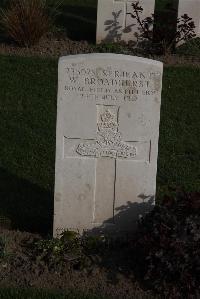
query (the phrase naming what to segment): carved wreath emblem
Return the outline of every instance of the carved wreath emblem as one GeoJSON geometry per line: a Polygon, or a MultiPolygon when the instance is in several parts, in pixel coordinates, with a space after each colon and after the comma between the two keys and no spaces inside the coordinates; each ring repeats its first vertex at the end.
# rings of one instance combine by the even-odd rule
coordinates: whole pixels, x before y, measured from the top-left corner
{"type": "Polygon", "coordinates": [[[115,115],[108,110],[107,110],[102,114],[100,116],[100,121],[97,125],[97,138],[95,142],[91,143],[82,143],[78,145],[77,149],[77,153],[83,156],[106,157],[110,157],[115,158],[119,157],[128,158],[132,158],[136,156],[136,148],[127,143],[122,140],[122,134],[118,130],[118,124],[115,120],[115,115]]]}

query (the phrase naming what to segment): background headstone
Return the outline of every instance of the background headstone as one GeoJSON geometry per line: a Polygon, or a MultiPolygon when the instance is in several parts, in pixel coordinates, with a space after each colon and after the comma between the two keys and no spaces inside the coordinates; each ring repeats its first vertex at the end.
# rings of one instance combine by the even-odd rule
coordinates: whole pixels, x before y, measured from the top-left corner
{"type": "Polygon", "coordinates": [[[182,15],[186,14],[190,17],[191,17],[194,22],[196,27],[195,29],[196,37],[200,37],[200,0],[179,0],[178,13],[178,17],[179,19],[182,15]]]}
{"type": "Polygon", "coordinates": [[[119,231],[134,230],[139,215],[151,209],[155,198],[160,111],[162,76],[162,63],[147,59],[123,55],[111,54],[88,54],[71,56],[61,58],[59,62],[57,118],[57,134],[56,157],[54,235],[65,229],[74,230],[95,230],[105,229],[119,231]]]}
{"type": "MultiPolygon", "coordinates": [[[[138,33],[140,31],[138,29],[139,25],[136,20],[132,18],[129,14],[133,12],[132,3],[137,2],[132,0],[98,0],[97,27],[97,34],[96,39],[97,43],[106,42],[111,42],[126,41],[124,42],[132,41],[136,41],[137,39],[134,33],[138,33]]],[[[153,13],[154,15],[155,0],[140,0],[139,3],[143,10],[141,17],[142,20],[147,17],[151,17],[153,13]]]]}

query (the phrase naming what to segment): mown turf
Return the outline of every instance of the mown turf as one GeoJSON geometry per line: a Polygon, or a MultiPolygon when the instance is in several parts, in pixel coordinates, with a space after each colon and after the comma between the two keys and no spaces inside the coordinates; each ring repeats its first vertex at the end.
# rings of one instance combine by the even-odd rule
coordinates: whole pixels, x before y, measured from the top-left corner
{"type": "Polygon", "coordinates": [[[200,68],[190,67],[167,67],[164,72],[161,117],[160,136],[159,151],[158,170],[158,195],[163,193],[170,187],[180,187],[189,191],[195,191],[200,190],[200,153],[199,149],[200,145],[200,136],[199,132],[200,124],[200,101],[199,97],[200,91],[200,86],[198,82],[200,79],[200,68]]]}
{"type": "MultiPolygon", "coordinates": [[[[44,232],[51,231],[53,208],[54,171],[56,112],[57,72],[57,61],[52,59],[13,57],[0,56],[0,158],[0,215],[5,215],[10,218],[14,227],[26,230],[44,232]]],[[[169,187],[179,186],[187,190],[200,190],[200,178],[199,155],[200,137],[199,131],[200,125],[200,102],[199,98],[200,90],[200,68],[188,67],[166,67],[164,73],[162,103],[157,184],[158,196],[166,193],[169,187]]]]}
{"type": "Polygon", "coordinates": [[[40,226],[43,231],[47,231],[52,223],[53,201],[54,167],[55,129],[56,117],[57,65],[56,61],[38,59],[20,58],[8,58],[0,56],[0,117],[1,121],[0,130],[0,199],[0,214],[4,214],[9,216],[15,226],[24,229],[38,230],[40,226]]]}
{"type": "Polygon", "coordinates": [[[8,288],[6,289],[2,288],[4,289],[0,289],[0,299],[102,299],[104,298],[93,295],[86,295],[76,292],[72,291],[64,292],[66,293],[56,292],[52,292],[44,290],[35,290],[31,289],[27,290],[15,289],[8,288]]]}

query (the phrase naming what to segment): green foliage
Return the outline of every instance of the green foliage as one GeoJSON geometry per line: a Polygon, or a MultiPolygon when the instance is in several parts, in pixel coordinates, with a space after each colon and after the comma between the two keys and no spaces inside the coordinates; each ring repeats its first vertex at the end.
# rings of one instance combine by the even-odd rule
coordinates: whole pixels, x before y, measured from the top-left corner
{"type": "MultiPolygon", "coordinates": [[[[194,22],[191,17],[186,14],[182,15],[180,18],[176,18],[175,24],[167,24],[163,21],[162,24],[157,24],[157,27],[163,28],[159,30],[159,35],[157,31],[157,37],[155,38],[155,30],[153,26],[158,20],[153,15],[149,16],[144,19],[140,18],[144,8],[140,5],[139,1],[134,2],[136,3],[132,3],[132,12],[128,13],[136,22],[138,26],[139,31],[136,35],[137,39],[136,47],[141,47],[147,50],[147,52],[162,54],[167,54],[172,52],[175,46],[182,42],[186,42],[190,40],[196,36],[195,31],[195,26],[194,22]],[[172,26],[172,30],[170,27],[171,34],[170,38],[168,35],[169,25],[172,26]],[[155,44],[156,39],[157,41],[155,44]]],[[[129,27],[127,32],[132,31],[129,27]]]]}
{"type": "Polygon", "coordinates": [[[59,238],[47,239],[43,239],[33,244],[33,252],[37,259],[38,260],[45,262],[48,266],[50,268],[58,269],[63,267],[67,267],[75,269],[81,269],[90,266],[90,262],[89,258],[90,254],[99,253],[103,250],[107,249],[108,244],[103,236],[88,236],[86,233],[82,236],[75,232],[67,230],[62,233],[59,238]]]}
{"type": "Polygon", "coordinates": [[[61,266],[66,266],[67,261],[70,267],[80,267],[84,264],[84,260],[81,243],[81,239],[79,235],[75,232],[71,231],[64,231],[60,236],[60,238],[56,238],[38,241],[35,245],[35,254],[39,259],[44,261],[51,267],[61,266]]]}
{"type": "Polygon", "coordinates": [[[155,207],[153,211],[149,214],[141,222],[139,235],[134,247],[134,254],[136,263],[140,270],[140,275],[148,286],[161,294],[167,298],[197,298],[200,290],[199,280],[200,278],[200,193],[190,193],[188,194],[180,192],[175,198],[169,197],[165,197],[160,206],[155,207]]]}

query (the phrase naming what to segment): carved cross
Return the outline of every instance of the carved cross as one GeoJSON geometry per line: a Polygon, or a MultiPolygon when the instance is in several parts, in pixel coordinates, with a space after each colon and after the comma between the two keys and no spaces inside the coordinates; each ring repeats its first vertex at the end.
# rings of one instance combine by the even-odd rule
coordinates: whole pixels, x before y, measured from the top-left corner
{"type": "Polygon", "coordinates": [[[113,0],[118,3],[123,3],[124,5],[124,17],[125,15],[124,20],[124,28],[126,28],[128,26],[127,21],[127,16],[129,15],[128,12],[129,7],[129,3],[134,3],[134,1],[132,0],[113,0]]]}
{"type": "MultiPolygon", "coordinates": [[[[119,107],[115,106],[97,105],[97,135],[96,139],[82,139],[65,137],[70,144],[71,148],[74,147],[73,153],[69,156],[76,158],[95,159],[95,180],[96,184],[95,189],[94,200],[93,223],[98,224],[102,224],[101,214],[103,214],[105,220],[105,213],[109,214],[108,218],[111,218],[110,215],[114,215],[116,183],[117,171],[117,160],[124,159],[133,160],[137,158],[137,154],[136,141],[123,141],[122,135],[119,131],[119,107]]],[[[68,153],[65,157],[69,157],[68,153]]],[[[111,223],[113,223],[113,219],[111,219],[111,223]]]]}

